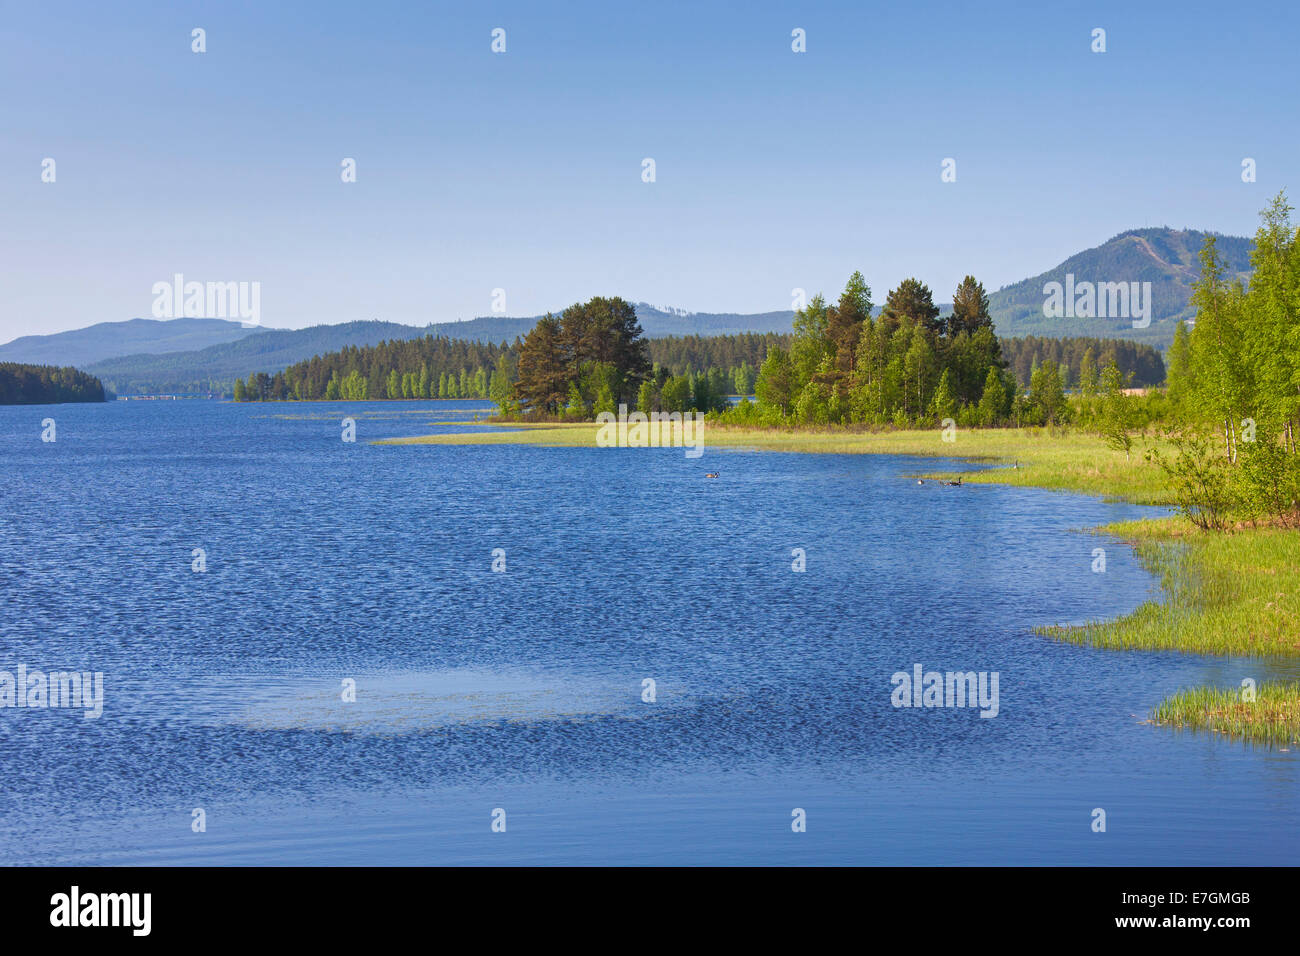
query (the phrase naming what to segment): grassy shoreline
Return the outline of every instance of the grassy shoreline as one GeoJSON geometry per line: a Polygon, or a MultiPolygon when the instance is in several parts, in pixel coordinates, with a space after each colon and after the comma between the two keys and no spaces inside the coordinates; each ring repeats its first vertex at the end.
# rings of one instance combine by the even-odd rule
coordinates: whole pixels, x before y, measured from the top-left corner
{"type": "MultiPolygon", "coordinates": [[[[1141,563],[1160,578],[1165,600],[1145,603],[1125,617],[1078,626],[1041,628],[1038,632],[1058,641],[1111,650],[1150,650],[1217,655],[1300,658],[1300,533],[1270,528],[1248,528],[1226,533],[1204,533],[1179,516],[1113,524],[1093,530],[1118,537],[1133,545],[1141,563]]],[[[858,431],[835,429],[776,430],[708,424],[704,447],[829,454],[884,454],[961,459],[990,465],[987,469],[960,472],[964,483],[1011,485],[1081,493],[1146,505],[1170,505],[1163,472],[1143,459],[1141,451],[1159,442],[1138,438],[1131,459],[1109,448],[1098,436],[1059,429],[959,429],[951,443],[943,441],[938,430],[858,431]]],[[[1225,702],[1236,692],[1204,688],[1175,695],[1153,710],[1153,721],[1262,742],[1290,743],[1296,734],[1296,714],[1300,712],[1300,686],[1287,684],[1259,696],[1260,705],[1237,703],[1227,712],[1225,702]]],[[[595,447],[598,425],[588,423],[509,426],[515,430],[385,439],[378,444],[525,444],[556,447],[595,447]]],[[[920,474],[933,478],[949,478],[957,473],[938,471],[920,474]]]]}
{"type": "Polygon", "coordinates": [[[1286,745],[1300,743],[1300,683],[1264,683],[1258,687],[1255,699],[1247,700],[1241,689],[1199,688],[1181,691],[1160,704],[1152,713],[1151,724],[1219,734],[1258,743],[1286,745]]]}
{"type": "MultiPolygon", "coordinates": [[[[982,472],[962,472],[963,482],[1013,485],[1084,493],[1142,504],[1167,504],[1161,473],[1135,454],[1131,460],[1107,447],[1099,437],[1081,432],[1041,428],[957,430],[953,442],[944,441],[938,429],[885,431],[830,429],[780,430],[706,424],[704,431],[705,454],[709,448],[744,449],[794,453],[845,454],[888,454],[969,460],[996,466],[982,472]]],[[[599,426],[592,423],[510,423],[511,431],[430,435],[379,440],[377,444],[397,445],[416,444],[475,445],[484,444],[526,444],[547,447],[595,447],[599,426]]],[[[933,472],[929,477],[953,477],[957,473],[933,472]]]]}

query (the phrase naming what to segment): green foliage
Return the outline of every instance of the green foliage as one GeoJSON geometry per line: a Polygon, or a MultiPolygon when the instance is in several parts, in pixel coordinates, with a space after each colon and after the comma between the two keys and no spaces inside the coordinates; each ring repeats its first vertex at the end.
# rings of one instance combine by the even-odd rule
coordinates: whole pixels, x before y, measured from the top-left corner
{"type": "Polygon", "coordinates": [[[520,353],[515,391],[522,405],[532,410],[555,415],[562,410],[575,415],[575,396],[579,404],[581,400],[576,379],[570,376],[569,369],[570,365],[560,320],[549,314],[537,322],[524,341],[520,353]]]}
{"type": "Polygon", "coordinates": [[[946,418],[955,420],[958,413],[958,407],[956,399],[953,395],[949,384],[950,370],[944,369],[931,401],[930,408],[930,414],[937,423],[942,423],[946,418]]]}
{"type": "Polygon", "coordinates": [[[1001,342],[994,334],[984,287],[968,275],[954,295],[956,317],[942,318],[929,288],[917,279],[907,279],[890,292],[878,318],[871,315],[871,293],[861,273],[855,271],[834,306],[818,294],[795,316],[790,351],[777,346],[769,349],[754,383],[757,410],[724,411],[721,421],[740,423],[758,418],[818,425],[864,424],[906,426],[946,418],[972,422],[983,420],[1000,423],[1009,415],[1008,384],[1002,380],[1001,342]],[[991,370],[999,388],[979,412],[991,370]]]}
{"type": "Polygon", "coordinates": [[[691,383],[688,376],[672,376],[663,384],[660,394],[660,406],[662,411],[671,413],[688,411],[691,400],[691,383]]]}
{"type": "Polygon", "coordinates": [[[72,367],[60,367],[7,362],[0,362],[0,405],[105,402],[105,391],[99,379],[72,367]]]}
{"type": "Polygon", "coordinates": [[[756,370],[747,361],[743,363],[734,370],[733,379],[735,393],[741,396],[748,396],[754,394],[754,388],[757,376],[756,370]]]}
{"type": "Polygon", "coordinates": [[[998,369],[990,367],[987,374],[981,398],[978,407],[978,424],[986,427],[990,427],[1001,423],[1009,416],[1011,394],[1004,384],[1003,376],[998,369]]]}
{"type": "Polygon", "coordinates": [[[1027,419],[1029,423],[1054,425],[1063,422],[1068,416],[1068,406],[1066,402],[1060,367],[1055,361],[1047,360],[1040,364],[1031,375],[1028,399],[1027,419]]]}
{"type": "Polygon", "coordinates": [[[1063,368],[1063,379],[1076,383],[1084,391],[1090,382],[1095,383],[1098,368],[1113,360],[1134,388],[1160,385],[1166,378],[1166,366],[1159,352],[1149,345],[1127,340],[1083,337],[1055,338],[1029,336],[1021,338],[1003,338],[999,340],[1002,356],[1020,384],[1027,385],[1035,365],[1051,359],[1063,368]]]}
{"type": "Polygon", "coordinates": [[[1186,322],[1179,321],[1176,327],[1173,342],[1168,353],[1167,390],[1170,401],[1175,409],[1181,411],[1194,387],[1191,365],[1192,361],[1190,335],[1186,322]]]}
{"type": "Polygon", "coordinates": [[[1126,459],[1130,458],[1133,441],[1133,429],[1138,425],[1132,398],[1125,393],[1125,382],[1117,366],[1112,361],[1102,372],[1100,386],[1102,404],[1098,424],[1100,433],[1110,448],[1124,452],[1126,459]]]}
{"type": "Polygon", "coordinates": [[[1296,431],[1300,424],[1300,232],[1290,222],[1291,207],[1280,192],[1263,212],[1250,259],[1255,270],[1248,288],[1231,274],[1214,235],[1206,236],[1200,255],[1200,276],[1192,296],[1197,318],[1190,331],[1180,322],[1170,354],[1168,406],[1171,416],[1184,423],[1189,436],[1178,439],[1178,456],[1171,463],[1155,458],[1172,478],[1182,511],[1201,528],[1223,529],[1234,517],[1254,522],[1264,519],[1294,525],[1300,493],[1300,470],[1296,431]],[[1216,432],[1220,439],[1204,437],[1216,432]]]}
{"type": "Polygon", "coordinates": [[[1243,442],[1236,471],[1233,492],[1236,511],[1245,519],[1253,522],[1274,517],[1282,526],[1295,527],[1300,523],[1300,456],[1289,454],[1278,440],[1260,435],[1252,441],[1243,442]]]}
{"type": "Polygon", "coordinates": [[[1181,514],[1202,530],[1223,530],[1230,526],[1234,497],[1228,459],[1216,453],[1209,442],[1199,437],[1170,432],[1166,436],[1176,455],[1171,459],[1157,448],[1147,451],[1146,459],[1158,466],[1168,477],[1175,502],[1181,514]]]}
{"type": "Polygon", "coordinates": [[[657,411],[656,390],[652,380],[648,379],[641,384],[638,391],[637,406],[638,411],[647,415],[654,411],[657,411]]]}
{"type": "Polygon", "coordinates": [[[1264,682],[1253,697],[1245,697],[1240,687],[1225,689],[1208,687],[1182,690],[1156,707],[1152,713],[1153,723],[1184,729],[1206,731],[1263,744],[1289,745],[1300,743],[1300,683],[1264,682]]]}
{"type": "Polygon", "coordinates": [[[784,417],[790,413],[794,404],[796,376],[792,358],[783,348],[776,347],[769,352],[761,367],[755,387],[756,396],[759,406],[774,410],[779,416],[784,417]]]}
{"type": "MultiPolygon", "coordinates": [[[[365,392],[370,398],[409,399],[468,397],[488,397],[488,371],[503,354],[515,354],[510,345],[487,345],[431,335],[407,340],[384,341],[372,346],[351,347],[291,365],[278,374],[254,373],[244,384],[245,401],[267,401],[343,399],[343,383],[354,373],[367,382],[365,392]],[[331,390],[330,382],[339,383],[331,390]]],[[[362,391],[353,378],[353,393],[362,391]]]]}
{"type": "Polygon", "coordinates": [[[952,305],[953,311],[947,321],[947,334],[953,339],[961,333],[974,334],[982,329],[992,329],[993,324],[989,311],[989,299],[982,284],[968,274],[955,291],[952,305]]]}
{"type": "Polygon", "coordinates": [[[569,385],[569,390],[564,409],[565,418],[575,421],[585,420],[588,416],[588,409],[577,382],[573,381],[569,385]]]}
{"type": "Polygon", "coordinates": [[[620,298],[597,297],[570,307],[557,319],[549,315],[540,320],[522,341],[515,390],[524,410],[535,415],[555,415],[563,408],[566,418],[579,419],[635,402],[641,382],[651,373],[651,366],[634,307],[620,298]]]}
{"type": "Polygon", "coordinates": [[[505,417],[518,413],[518,403],[515,397],[515,368],[509,353],[501,352],[492,373],[489,388],[489,398],[498,405],[499,412],[505,417]]]}

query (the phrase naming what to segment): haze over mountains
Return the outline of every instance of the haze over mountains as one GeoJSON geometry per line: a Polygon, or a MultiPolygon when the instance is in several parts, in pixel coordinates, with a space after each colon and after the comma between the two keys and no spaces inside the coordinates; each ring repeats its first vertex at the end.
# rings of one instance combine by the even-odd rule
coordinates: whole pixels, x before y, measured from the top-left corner
{"type": "MultiPolygon", "coordinates": [[[[291,330],[250,327],[222,319],[138,319],[100,323],[84,329],[41,336],[24,336],[0,347],[0,361],[77,366],[100,378],[108,389],[123,394],[230,392],[234,381],[256,371],[274,373],[298,361],[344,348],[430,335],[498,343],[526,334],[540,316],[520,317],[486,317],[419,327],[383,321],[361,321],[291,330]]],[[[1171,342],[1176,321],[1191,317],[1189,301],[1198,270],[1197,256],[1206,234],[1197,231],[1155,228],[1125,231],[1101,245],[1072,256],[1053,269],[990,293],[990,309],[999,336],[1086,336],[1128,338],[1165,348],[1171,342]],[[1130,318],[1049,318],[1044,315],[1044,284],[1064,281],[1069,273],[1077,283],[1151,282],[1152,319],[1148,328],[1134,328],[1130,318]]],[[[692,313],[640,303],[635,308],[648,337],[790,331],[794,312],[783,310],[756,314],[692,313]]],[[[1248,278],[1251,240],[1220,235],[1217,245],[1229,268],[1229,278],[1248,278]]],[[[873,289],[877,305],[884,301],[888,288],[873,289]]],[[[839,289],[819,290],[833,302],[839,289]]],[[[938,299],[947,300],[946,290],[934,290],[938,299]]]]}
{"type": "MultiPolygon", "coordinates": [[[[294,330],[274,329],[239,329],[236,322],[225,323],[239,330],[240,338],[196,350],[125,354],[108,352],[111,357],[94,359],[81,367],[103,380],[106,388],[123,395],[138,394],[231,392],[235,378],[244,378],[253,371],[276,372],[298,361],[353,346],[372,345],[384,340],[407,339],[430,335],[498,343],[526,335],[540,316],[522,318],[491,317],[419,327],[380,321],[361,321],[294,330]]],[[[638,303],[637,312],[646,334],[651,337],[698,334],[717,335],[751,331],[789,332],[794,312],[786,311],[749,315],[696,313],[681,315],[638,303]]],[[[177,319],[163,324],[172,325],[201,320],[177,319]]],[[[0,360],[23,360],[6,358],[7,345],[0,348],[0,360]]]]}
{"type": "Polygon", "coordinates": [[[256,329],[242,327],[239,322],[202,318],[175,320],[134,318],[124,321],[99,323],[85,328],[46,335],[31,335],[19,337],[0,347],[0,360],[32,364],[81,367],[108,357],[130,354],[151,354],[195,350],[240,339],[256,329]]]}

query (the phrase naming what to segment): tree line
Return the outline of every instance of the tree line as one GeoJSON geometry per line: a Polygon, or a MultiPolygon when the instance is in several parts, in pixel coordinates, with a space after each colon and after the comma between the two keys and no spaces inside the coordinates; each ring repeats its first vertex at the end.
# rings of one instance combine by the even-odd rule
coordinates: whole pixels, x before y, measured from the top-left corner
{"type": "Polygon", "coordinates": [[[853,273],[836,303],[829,303],[819,294],[795,315],[790,343],[769,349],[756,381],[756,402],[743,402],[724,417],[739,424],[886,425],[905,427],[934,424],[948,419],[965,426],[1058,424],[1075,418],[1076,406],[1065,398],[1069,388],[1085,394],[1100,392],[1111,367],[1122,384],[1156,384],[1164,379],[1163,360],[1152,347],[1131,342],[1081,337],[1066,339],[1012,339],[995,337],[984,285],[967,275],[954,292],[951,313],[942,315],[927,284],[909,277],[888,293],[883,308],[874,309],[871,290],[860,272],[853,273]]]}
{"type": "Polygon", "coordinates": [[[512,346],[481,343],[431,335],[410,339],[386,341],[370,346],[349,346],[338,351],[299,362],[273,374],[258,372],[235,384],[235,401],[256,401],[469,398],[489,398],[492,377],[502,356],[511,354],[512,346]]]}
{"type": "Polygon", "coordinates": [[[828,303],[820,293],[795,314],[791,346],[770,348],[756,381],[756,403],[744,402],[727,414],[733,421],[750,424],[787,422],[818,425],[862,423],[905,425],[973,414],[964,410],[977,409],[982,423],[993,424],[1012,413],[1010,396],[1016,393],[988,312],[988,298],[982,285],[969,275],[955,292],[952,314],[941,317],[928,286],[911,277],[889,292],[878,317],[873,317],[872,292],[860,272],[853,273],[836,303],[828,303]]]}
{"type": "Polygon", "coordinates": [[[1127,340],[1086,337],[1053,338],[1027,336],[1015,338],[999,338],[999,344],[1008,368],[1022,385],[1028,385],[1035,368],[1045,361],[1055,362],[1071,388],[1081,388],[1085,381],[1096,383],[1102,370],[1113,363],[1131,387],[1154,387],[1164,383],[1166,376],[1165,363],[1159,351],[1150,345],[1127,340]]]}
{"type": "Polygon", "coordinates": [[[1251,255],[1252,273],[1249,282],[1226,280],[1227,269],[1214,236],[1207,236],[1200,254],[1200,276],[1192,298],[1197,311],[1192,326],[1179,322],[1169,354],[1167,396],[1174,425],[1169,432],[1177,453],[1168,459],[1157,452],[1150,454],[1173,478],[1185,514],[1203,527],[1226,527],[1234,520],[1276,519],[1289,524],[1300,523],[1300,328],[1300,231],[1290,222],[1293,209],[1281,191],[1262,212],[1251,255]]]}
{"type": "MultiPolygon", "coordinates": [[[[349,400],[499,398],[513,390],[525,339],[517,338],[513,343],[485,344],[430,334],[419,338],[387,341],[371,346],[353,346],[294,364],[277,373],[256,372],[234,384],[235,401],[349,400]]],[[[641,339],[651,364],[649,376],[660,388],[667,378],[680,378],[693,384],[696,378],[708,378],[719,395],[752,393],[757,371],[771,343],[788,339],[788,335],[749,333],[714,337],[693,336],[641,339]]],[[[589,404],[595,400],[598,387],[590,380],[578,382],[579,392],[586,388],[589,404]]],[[[566,379],[563,407],[568,409],[571,390],[566,379]]],[[[568,309],[571,334],[577,313],[568,309]]],[[[676,385],[670,389],[670,397],[681,389],[676,385]]],[[[564,323],[564,315],[549,318],[564,323]]]]}
{"type": "MultiPolygon", "coordinates": [[[[1028,386],[1035,368],[1044,360],[1058,363],[1069,387],[1078,389],[1084,379],[1100,375],[1100,370],[1113,362],[1131,387],[1153,387],[1163,384],[1166,375],[1165,364],[1160,352],[1151,345],[1122,339],[1087,337],[1054,338],[1027,336],[1014,338],[998,337],[998,344],[1007,365],[1019,384],[1028,386]]],[[[768,332],[712,336],[667,337],[649,340],[651,362],[667,367],[672,374],[700,373],[715,367],[724,368],[731,377],[742,367],[758,369],[772,347],[791,348],[793,334],[768,332]]],[[[752,389],[737,389],[737,394],[749,394],[752,389]]]]}
{"type": "MultiPolygon", "coordinates": [[[[503,414],[580,419],[604,409],[615,398],[614,381],[602,396],[603,377],[612,370],[592,328],[609,326],[637,343],[636,352],[649,361],[649,367],[623,368],[618,398],[645,411],[722,411],[730,395],[748,396],[756,393],[760,367],[776,352],[805,355],[808,345],[794,333],[748,333],[713,336],[674,336],[646,340],[625,300],[597,298],[545,318],[523,339],[497,344],[472,342],[435,335],[350,347],[295,364],[278,373],[255,373],[235,385],[235,401],[443,399],[488,398],[500,404],[503,414]],[[521,387],[519,365],[527,342],[530,353],[521,387]]],[[[996,403],[1009,421],[1033,421],[1031,408],[1041,410],[1043,420],[1054,420],[1065,403],[1055,392],[1098,382],[1103,367],[1114,362],[1127,382],[1136,385],[1156,384],[1164,376],[1162,359],[1150,346],[1110,339],[997,339],[991,343],[981,332],[976,346],[1003,357],[1002,395],[996,403]],[[1020,407],[1014,403],[1015,385],[1030,389],[1020,407]]],[[[970,350],[969,333],[936,337],[949,358],[970,350]]],[[[803,321],[810,328],[824,318],[825,304],[817,298],[803,321]]],[[[896,296],[895,308],[907,316],[908,299],[896,296]]],[[[949,329],[950,317],[938,318],[935,328],[949,329]]],[[[923,298],[929,292],[909,287],[906,294],[923,298]]],[[[988,324],[977,319],[977,333],[988,324]]]]}
{"type": "Polygon", "coordinates": [[[572,305],[557,317],[549,314],[538,321],[522,342],[512,394],[499,403],[504,414],[519,410],[535,415],[582,417],[615,410],[619,404],[635,404],[641,385],[649,379],[653,370],[647,345],[633,306],[621,297],[595,297],[587,302],[572,305]]]}
{"type": "Polygon", "coordinates": [[[643,412],[720,412],[727,408],[732,393],[747,394],[754,386],[762,351],[769,347],[773,337],[753,334],[712,337],[687,336],[668,340],[645,340],[633,306],[621,298],[597,297],[570,307],[558,316],[546,315],[527,335],[520,346],[516,378],[512,385],[503,385],[492,396],[505,416],[523,415],[532,418],[587,420],[625,405],[643,412]],[[739,364],[725,369],[722,364],[739,360],[739,364]]]}
{"type": "Polygon", "coordinates": [[[7,362],[0,362],[0,405],[105,402],[105,391],[99,379],[73,367],[60,367],[7,362]]]}

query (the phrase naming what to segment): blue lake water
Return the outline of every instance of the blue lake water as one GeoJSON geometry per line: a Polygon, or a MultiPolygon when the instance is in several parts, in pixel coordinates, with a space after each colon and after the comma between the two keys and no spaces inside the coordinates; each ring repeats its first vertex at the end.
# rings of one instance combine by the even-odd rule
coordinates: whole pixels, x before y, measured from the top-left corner
{"type": "Polygon", "coordinates": [[[677,449],[551,449],[521,446],[373,446],[372,439],[466,427],[487,406],[471,402],[239,405],[192,401],[0,408],[0,669],[103,671],[104,713],[96,720],[69,709],[0,708],[0,861],[8,863],[480,863],[1293,864],[1300,830],[1300,754],[1144,725],[1153,705],[1182,686],[1297,675],[1295,663],[1081,649],[1033,634],[1036,625],[1115,617],[1160,594],[1124,543],[1080,530],[1155,511],[1078,496],[993,486],[918,486],[908,474],[936,466],[905,458],[707,450],[694,461],[677,449]],[[970,708],[894,708],[891,675],[923,669],[999,673],[998,716],[970,708]],[[344,416],[357,420],[356,443],[340,440],[344,416]],[[43,418],[56,420],[57,442],[41,442],[43,418]],[[1106,833],[1092,832],[1093,808],[1107,811],[1106,833]],[[1106,548],[1106,573],[1091,571],[1095,547],[1106,548]],[[806,571],[792,571],[793,549],[805,550],[806,571]],[[791,830],[796,807],[806,814],[806,833],[791,830]],[[505,572],[493,572],[493,549],[505,550],[505,572]],[[344,680],[355,681],[356,702],[342,701],[344,680]],[[492,831],[494,810],[504,810],[506,832],[492,831]]]}

